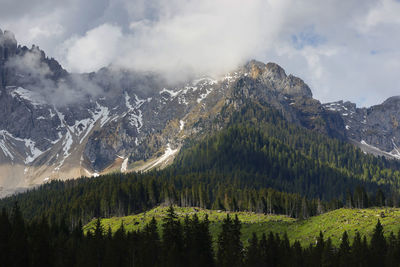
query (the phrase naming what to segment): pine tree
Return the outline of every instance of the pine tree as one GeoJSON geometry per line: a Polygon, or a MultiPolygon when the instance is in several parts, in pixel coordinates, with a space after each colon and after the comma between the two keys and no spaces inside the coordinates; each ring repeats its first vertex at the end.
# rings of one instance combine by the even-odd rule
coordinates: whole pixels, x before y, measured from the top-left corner
{"type": "Polygon", "coordinates": [[[311,249],[311,259],[313,264],[317,266],[318,266],[321,264],[322,260],[322,255],[324,251],[325,246],[325,242],[324,237],[322,232],[321,230],[317,239],[315,247],[311,249]]]}
{"type": "Polygon", "coordinates": [[[359,232],[357,231],[355,234],[352,245],[351,250],[351,260],[352,258],[351,264],[354,266],[366,266],[366,264],[368,256],[367,248],[366,244],[364,247],[364,244],[362,240],[359,232]]]}
{"type": "MultiPolygon", "coordinates": [[[[321,266],[326,267],[336,266],[337,264],[335,256],[334,250],[330,236],[326,241],[324,245],[321,257],[321,266]]],[[[341,266],[347,266],[345,265],[338,265],[341,266]]]]}
{"type": "Polygon", "coordinates": [[[167,211],[167,214],[165,218],[163,218],[163,222],[162,226],[163,230],[163,240],[162,244],[163,250],[163,259],[162,261],[164,266],[168,267],[177,266],[183,266],[183,257],[184,259],[183,251],[184,247],[183,246],[183,238],[182,227],[180,222],[172,206],[171,205],[167,211]]]}
{"type": "Polygon", "coordinates": [[[258,239],[256,233],[252,232],[252,237],[249,242],[249,246],[247,247],[245,261],[245,265],[248,266],[254,267],[258,266],[262,266],[262,262],[260,261],[261,257],[260,249],[258,239]]]}
{"type": "Polygon", "coordinates": [[[387,245],[386,240],[383,233],[383,227],[379,219],[374,229],[373,234],[371,240],[370,247],[371,263],[376,265],[374,266],[378,266],[384,262],[384,256],[386,253],[387,249],[387,245]]]}
{"type": "Polygon", "coordinates": [[[50,228],[46,219],[43,217],[41,221],[37,223],[32,223],[29,228],[30,238],[30,262],[31,266],[35,266],[39,267],[44,266],[53,266],[53,249],[51,246],[51,236],[49,236],[50,228]]]}
{"type": "Polygon", "coordinates": [[[293,245],[292,252],[293,254],[291,258],[290,256],[291,261],[289,266],[297,267],[301,267],[305,266],[304,263],[304,259],[303,250],[299,241],[297,240],[296,240],[293,245]]]}
{"type": "Polygon", "coordinates": [[[104,259],[104,266],[111,266],[122,267],[128,265],[128,257],[129,251],[126,233],[123,221],[118,229],[113,236],[110,227],[109,228],[105,242],[107,243],[104,259]]]}
{"type": "Polygon", "coordinates": [[[9,246],[9,253],[10,251],[9,257],[11,265],[10,266],[29,266],[29,250],[27,237],[26,226],[20,210],[19,205],[15,203],[12,213],[11,218],[11,234],[9,246]]]}
{"type": "Polygon", "coordinates": [[[160,266],[160,261],[161,253],[160,255],[161,247],[161,242],[157,226],[157,222],[153,216],[151,221],[144,227],[143,234],[143,239],[142,246],[141,255],[143,259],[143,266],[160,266]]]}
{"type": "Polygon", "coordinates": [[[8,214],[5,208],[3,208],[0,217],[0,252],[1,250],[0,257],[0,262],[5,266],[11,266],[11,264],[9,260],[10,250],[11,227],[11,224],[8,217],[8,214]]]}
{"type": "MultiPolygon", "coordinates": [[[[195,238],[194,238],[196,253],[197,254],[195,266],[210,266],[210,267],[214,266],[214,261],[212,243],[212,237],[210,232],[209,227],[210,222],[209,221],[207,213],[203,221],[199,223],[195,223],[197,226],[194,231],[195,238]]],[[[195,214],[193,222],[197,220],[197,216],[195,214]]]]}
{"type": "Polygon", "coordinates": [[[228,213],[227,218],[223,219],[222,230],[218,237],[217,263],[218,266],[224,267],[237,266],[241,266],[242,262],[242,244],[240,240],[240,234],[241,236],[240,230],[241,226],[237,216],[236,216],[234,221],[232,221],[228,213]]]}
{"type": "Polygon", "coordinates": [[[390,266],[390,267],[394,266],[398,266],[398,265],[400,262],[400,255],[397,254],[399,245],[398,241],[393,232],[390,232],[390,234],[387,241],[387,252],[385,262],[385,266],[390,266]]]}
{"type": "Polygon", "coordinates": [[[101,221],[99,218],[96,220],[95,227],[92,241],[90,245],[93,252],[93,259],[97,266],[102,266],[103,258],[104,260],[105,248],[105,244],[104,239],[105,241],[104,234],[104,229],[101,223],[101,221]]]}
{"type": "Polygon", "coordinates": [[[342,240],[340,245],[339,248],[338,257],[339,255],[339,262],[341,266],[349,266],[351,261],[350,262],[351,257],[350,259],[351,252],[349,238],[346,230],[343,234],[342,236],[342,240]]]}
{"type": "Polygon", "coordinates": [[[385,197],[384,193],[381,188],[379,188],[376,194],[376,204],[378,207],[382,207],[385,206],[386,202],[385,204],[385,197]]]}

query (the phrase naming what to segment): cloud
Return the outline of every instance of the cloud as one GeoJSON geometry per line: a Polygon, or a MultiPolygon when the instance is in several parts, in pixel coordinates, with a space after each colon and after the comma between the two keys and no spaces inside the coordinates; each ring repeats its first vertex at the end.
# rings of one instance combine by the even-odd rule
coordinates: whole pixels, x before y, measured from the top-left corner
{"type": "Polygon", "coordinates": [[[216,75],[233,69],[252,57],[266,62],[275,61],[287,70],[305,80],[313,90],[314,96],[324,102],[342,99],[350,100],[364,106],[382,102],[385,98],[398,94],[400,85],[397,76],[400,59],[398,47],[400,40],[399,16],[400,2],[393,0],[328,0],[324,1],[314,0],[204,0],[200,1],[188,0],[107,0],[23,1],[0,0],[2,8],[0,12],[0,27],[14,31],[18,40],[29,45],[35,42],[50,55],[56,57],[69,71],[80,72],[94,71],[108,64],[129,69],[157,71],[172,79],[186,77],[192,73],[216,75]]]}
{"type": "Polygon", "coordinates": [[[56,75],[50,68],[45,59],[44,53],[34,46],[32,49],[26,51],[21,55],[16,56],[7,61],[6,67],[14,69],[19,82],[15,83],[35,92],[44,100],[56,106],[62,106],[70,104],[80,103],[84,99],[89,96],[94,97],[104,93],[103,89],[98,86],[85,75],[78,75],[74,74],[63,77],[55,77],[56,75]]]}
{"type": "Polygon", "coordinates": [[[87,72],[96,71],[101,68],[110,64],[118,57],[119,48],[122,44],[123,41],[121,29],[118,27],[107,24],[104,24],[87,32],[82,38],[74,37],[66,41],[65,42],[61,53],[65,53],[66,66],[65,67],[74,72],[87,72]]]}
{"type": "Polygon", "coordinates": [[[252,57],[256,57],[258,52],[266,47],[264,40],[274,33],[273,29],[262,29],[261,25],[267,25],[272,23],[272,16],[260,16],[260,10],[268,10],[269,6],[267,2],[259,0],[250,1],[246,6],[242,1],[228,0],[205,0],[200,3],[193,1],[173,1],[162,7],[158,12],[155,20],[145,19],[131,22],[128,29],[121,35],[123,28],[104,24],[89,31],[82,37],[67,41],[67,54],[65,58],[67,66],[72,70],[85,71],[95,70],[111,63],[121,67],[138,70],[149,70],[163,73],[170,77],[184,76],[193,73],[201,75],[220,73],[228,71],[252,57]],[[82,62],[91,62],[86,64],[82,62]]]}
{"type": "Polygon", "coordinates": [[[19,75],[24,76],[31,76],[35,78],[39,78],[44,77],[51,74],[49,66],[45,63],[41,61],[42,53],[37,47],[33,47],[32,50],[26,53],[22,56],[17,56],[12,58],[6,62],[6,66],[15,69],[19,75]]]}

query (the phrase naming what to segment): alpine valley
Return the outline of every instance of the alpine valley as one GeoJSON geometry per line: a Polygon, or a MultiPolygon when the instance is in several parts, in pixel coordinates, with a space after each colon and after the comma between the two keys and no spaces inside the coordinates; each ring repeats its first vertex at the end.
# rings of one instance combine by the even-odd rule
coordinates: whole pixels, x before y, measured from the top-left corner
{"type": "Polygon", "coordinates": [[[279,65],[251,60],[222,75],[214,77],[195,75],[182,79],[155,72],[126,69],[112,64],[91,73],[70,73],[36,46],[29,48],[19,45],[12,32],[0,31],[0,266],[241,266],[397,266],[400,261],[400,96],[391,97],[381,104],[367,108],[359,108],[353,103],[341,101],[324,104],[313,98],[312,91],[302,79],[286,73],[279,65]]]}

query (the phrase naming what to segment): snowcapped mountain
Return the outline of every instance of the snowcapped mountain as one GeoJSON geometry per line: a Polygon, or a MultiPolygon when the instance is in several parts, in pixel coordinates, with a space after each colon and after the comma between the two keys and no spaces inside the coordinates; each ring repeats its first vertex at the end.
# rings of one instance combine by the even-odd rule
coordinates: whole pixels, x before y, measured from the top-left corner
{"type": "Polygon", "coordinates": [[[277,64],[253,61],[221,77],[201,77],[184,82],[172,83],[154,73],[134,72],[111,67],[102,69],[95,73],[83,74],[71,74],[64,70],[58,62],[49,58],[37,47],[30,48],[19,46],[12,33],[0,31],[0,196],[55,179],[66,179],[84,176],[92,176],[115,171],[144,171],[155,168],[163,168],[171,162],[187,138],[197,138],[225,127],[227,119],[220,110],[237,110],[248,101],[271,106],[281,111],[288,121],[333,137],[351,141],[361,146],[363,141],[385,151],[400,138],[398,128],[392,128],[390,136],[386,128],[388,123],[397,127],[399,113],[396,105],[388,102],[390,117],[380,113],[378,106],[370,109],[356,109],[354,104],[340,102],[322,105],[318,100],[313,99],[310,88],[299,78],[289,75],[277,64]],[[380,119],[382,115],[389,122],[385,123],[380,119]],[[381,133],[374,136],[372,130],[381,133]]]}

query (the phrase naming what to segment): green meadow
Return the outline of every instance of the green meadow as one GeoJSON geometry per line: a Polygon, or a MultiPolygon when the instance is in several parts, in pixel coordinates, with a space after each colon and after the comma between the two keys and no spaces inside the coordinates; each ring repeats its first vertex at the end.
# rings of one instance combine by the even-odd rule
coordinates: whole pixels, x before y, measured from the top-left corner
{"type": "MultiPolygon", "coordinates": [[[[392,231],[397,235],[400,229],[400,208],[394,208],[340,209],[329,212],[303,220],[295,219],[282,215],[270,215],[247,212],[230,212],[211,210],[189,207],[175,207],[175,211],[182,221],[187,216],[192,217],[195,213],[202,220],[207,213],[210,223],[210,230],[215,241],[221,228],[222,220],[228,215],[234,217],[236,214],[242,223],[242,240],[246,245],[253,231],[260,236],[264,233],[268,234],[270,231],[282,235],[286,232],[291,242],[298,240],[305,246],[315,242],[321,230],[325,238],[331,237],[334,245],[338,245],[343,232],[347,231],[351,241],[357,231],[362,235],[366,235],[369,239],[376,224],[379,218],[384,228],[386,236],[392,231]]],[[[166,214],[168,207],[162,207],[160,206],[146,212],[123,217],[116,217],[101,219],[102,226],[106,232],[110,227],[113,233],[120,227],[122,223],[127,231],[134,231],[142,229],[154,216],[158,221],[161,230],[162,219],[166,214]]],[[[83,227],[85,232],[94,229],[95,219],[83,227]]]]}

